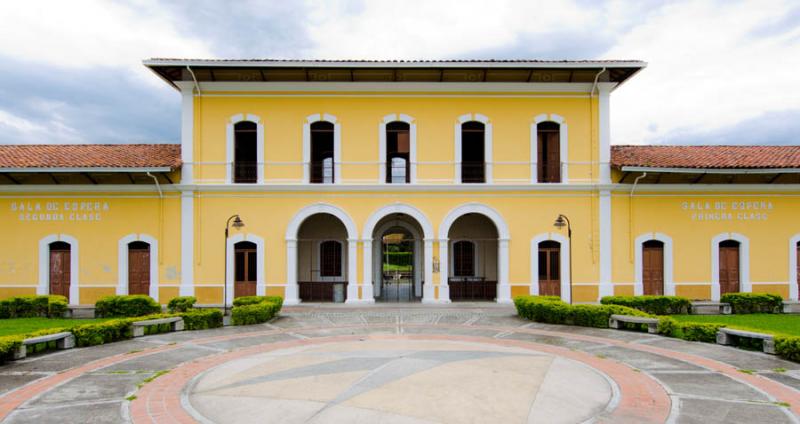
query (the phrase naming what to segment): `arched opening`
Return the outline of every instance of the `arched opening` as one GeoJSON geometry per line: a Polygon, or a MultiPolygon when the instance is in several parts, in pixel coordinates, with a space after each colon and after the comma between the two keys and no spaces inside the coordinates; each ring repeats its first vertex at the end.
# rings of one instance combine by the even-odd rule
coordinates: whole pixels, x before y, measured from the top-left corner
{"type": "Polygon", "coordinates": [[[664,265],[664,242],[657,240],[648,240],[642,244],[642,289],[644,295],[664,295],[665,268],[664,265]]]}
{"type": "Polygon", "coordinates": [[[424,278],[423,237],[423,230],[420,224],[412,217],[403,213],[393,213],[382,218],[375,226],[372,236],[372,274],[373,294],[377,301],[388,302],[408,302],[421,300],[423,293],[424,278]]]}
{"type": "Polygon", "coordinates": [[[151,251],[149,243],[142,241],[135,241],[128,244],[128,294],[150,295],[150,284],[151,278],[150,271],[151,263],[151,251]]]}
{"type": "Polygon", "coordinates": [[[725,240],[719,243],[719,278],[720,294],[732,293],[736,293],[740,291],[740,286],[741,280],[740,243],[735,240],[725,240]]]}
{"type": "Polygon", "coordinates": [[[257,182],[258,176],[258,162],[257,129],[257,124],[250,121],[242,121],[234,124],[234,144],[233,183],[253,183],[257,182]]]}
{"type": "Polygon", "coordinates": [[[538,269],[539,295],[548,296],[561,296],[561,244],[555,241],[547,240],[539,243],[538,248],[538,269]]]}
{"type": "Polygon", "coordinates": [[[486,216],[476,213],[468,213],[456,219],[450,227],[448,235],[449,243],[449,271],[448,280],[450,299],[454,301],[495,300],[497,296],[498,268],[498,232],[493,222],[486,216]]]}
{"type": "Polygon", "coordinates": [[[258,269],[258,249],[255,243],[248,241],[241,241],[234,244],[234,298],[244,296],[255,296],[257,293],[258,269]]]}
{"type": "Polygon", "coordinates": [[[325,121],[318,121],[310,124],[310,183],[324,183],[329,184],[335,182],[334,161],[334,132],[335,128],[333,123],[325,121]]]}
{"type": "Polygon", "coordinates": [[[385,159],[386,165],[386,183],[399,184],[410,182],[410,124],[400,121],[395,121],[386,124],[386,155],[385,159]]]}
{"type": "Polygon", "coordinates": [[[71,274],[73,271],[71,268],[71,244],[61,241],[57,241],[49,244],[49,294],[54,295],[59,295],[64,296],[70,299],[70,294],[71,274]]]}
{"type": "Polygon", "coordinates": [[[561,182],[561,168],[560,137],[560,124],[548,121],[537,124],[537,181],[543,183],[556,183],[561,182]]]}
{"type": "Polygon", "coordinates": [[[336,216],[325,213],[317,213],[304,220],[298,231],[297,242],[297,277],[300,300],[308,302],[344,302],[347,298],[348,272],[348,255],[347,242],[348,234],[345,226],[336,216]]]}
{"type": "Polygon", "coordinates": [[[461,124],[461,183],[486,183],[486,169],[485,128],[485,124],[477,121],[469,121],[461,124]]]}

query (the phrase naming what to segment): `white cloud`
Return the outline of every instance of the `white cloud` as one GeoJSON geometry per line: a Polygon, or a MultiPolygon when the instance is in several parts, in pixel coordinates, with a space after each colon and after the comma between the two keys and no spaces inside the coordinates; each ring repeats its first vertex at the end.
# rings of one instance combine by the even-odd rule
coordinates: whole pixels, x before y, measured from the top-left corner
{"type": "Polygon", "coordinates": [[[73,128],[68,125],[63,118],[57,111],[53,110],[46,121],[34,122],[14,114],[6,110],[0,109],[0,132],[4,137],[17,140],[20,144],[37,143],[55,144],[62,143],[83,143],[87,141],[73,128]]]}
{"type": "MultiPolygon", "coordinates": [[[[647,144],[656,142],[685,143],[689,134],[695,142],[701,135],[769,113],[800,108],[800,93],[796,71],[800,66],[800,25],[787,25],[783,29],[779,25],[790,9],[792,3],[775,1],[717,3],[705,1],[669,4],[618,38],[615,47],[603,56],[609,58],[635,58],[647,60],[650,66],[612,95],[612,141],[617,144],[647,144]]],[[[752,143],[770,142],[768,133],[752,143]]]]}

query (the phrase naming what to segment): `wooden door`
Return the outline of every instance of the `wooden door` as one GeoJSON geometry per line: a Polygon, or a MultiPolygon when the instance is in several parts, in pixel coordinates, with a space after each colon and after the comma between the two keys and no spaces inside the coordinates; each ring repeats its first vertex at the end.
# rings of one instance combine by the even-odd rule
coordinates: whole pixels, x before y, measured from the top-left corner
{"type": "Polygon", "coordinates": [[[560,263],[560,244],[552,241],[547,241],[539,244],[539,272],[539,294],[543,296],[561,296],[560,263]]]}
{"type": "Polygon", "coordinates": [[[663,242],[652,240],[644,243],[642,254],[642,269],[643,291],[644,295],[664,295],[664,247],[663,242]]]}
{"type": "Polygon", "coordinates": [[[240,242],[235,245],[234,258],[235,266],[234,279],[234,298],[244,296],[256,296],[257,274],[257,247],[254,243],[248,242],[240,242]]]}
{"type": "Polygon", "coordinates": [[[739,242],[727,240],[719,244],[719,274],[720,294],[733,293],[739,292],[740,288],[740,261],[739,242]]]}
{"type": "Polygon", "coordinates": [[[55,242],[50,244],[49,267],[49,288],[50,294],[57,295],[61,295],[69,298],[71,274],[71,246],[64,242],[55,242]]]}
{"type": "Polygon", "coordinates": [[[150,291],[150,244],[143,242],[133,242],[128,245],[128,293],[132,295],[134,294],[149,295],[150,291]]]}

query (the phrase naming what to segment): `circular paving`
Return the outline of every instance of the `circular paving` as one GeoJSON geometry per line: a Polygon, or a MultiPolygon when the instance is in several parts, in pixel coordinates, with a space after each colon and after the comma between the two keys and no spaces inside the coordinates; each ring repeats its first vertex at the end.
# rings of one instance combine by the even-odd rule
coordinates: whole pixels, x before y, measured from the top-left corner
{"type": "Polygon", "coordinates": [[[611,408],[617,399],[616,391],[607,377],[591,367],[574,360],[535,350],[471,342],[417,340],[366,339],[297,347],[261,353],[227,362],[204,373],[191,384],[187,395],[194,417],[218,423],[244,423],[267,422],[296,423],[312,422],[385,423],[460,423],[473,421],[475,417],[492,417],[495,422],[531,422],[574,423],[586,421],[611,408]]]}

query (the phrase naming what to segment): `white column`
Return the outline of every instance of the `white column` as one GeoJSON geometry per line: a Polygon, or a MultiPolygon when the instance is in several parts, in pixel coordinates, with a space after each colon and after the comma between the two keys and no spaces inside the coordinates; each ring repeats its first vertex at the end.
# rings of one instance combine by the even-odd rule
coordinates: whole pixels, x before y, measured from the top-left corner
{"type": "Polygon", "coordinates": [[[509,239],[498,239],[498,278],[497,299],[497,303],[511,303],[511,292],[508,278],[509,272],[509,259],[508,255],[509,243],[509,239]]]}
{"type": "Polygon", "coordinates": [[[599,175],[601,184],[611,184],[610,173],[610,96],[611,89],[616,85],[613,83],[598,83],[599,101],[599,150],[598,154],[599,160],[599,175]]]}
{"type": "Polygon", "coordinates": [[[440,303],[450,303],[449,284],[448,280],[449,276],[449,271],[448,267],[449,263],[449,239],[439,239],[439,251],[440,275],[439,296],[437,301],[440,303]]]}
{"type": "Polygon", "coordinates": [[[181,168],[181,184],[189,184],[193,183],[193,128],[194,112],[193,108],[194,98],[194,86],[192,82],[177,82],[182,94],[181,131],[181,157],[183,164],[181,168]]]}
{"type": "Polygon", "coordinates": [[[193,191],[185,191],[181,193],[181,274],[179,294],[182,296],[194,296],[194,201],[194,195],[193,191]]]}
{"type": "Polygon", "coordinates": [[[358,239],[347,239],[348,252],[347,257],[348,264],[347,277],[348,281],[347,290],[347,296],[346,303],[358,303],[362,300],[358,296],[358,288],[359,284],[357,272],[357,255],[358,239]]]}
{"type": "Polygon", "coordinates": [[[286,239],[286,273],[287,277],[284,300],[284,304],[289,305],[295,305],[300,303],[297,279],[297,239],[286,239]]]}
{"type": "Polygon", "coordinates": [[[613,295],[612,272],[612,246],[611,195],[609,190],[601,190],[599,197],[599,250],[600,268],[599,297],[608,296],[613,295]]]}
{"type": "Polygon", "coordinates": [[[363,256],[362,254],[363,265],[362,272],[363,270],[362,291],[362,301],[369,303],[374,303],[373,276],[372,264],[373,260],[372,239],[364,239],[362,242],[363,256]]]}
{"type": "Polygon", "coordinates": [[[423,296],[422,303],[432,303],[436,302],[435,295],[435,291],[432,279],[433,279],[433,247],[434,239],[425,239],[424,244],[423,263],[424,275],[423,279],[424,283],[423,288],[423,296]]]}

